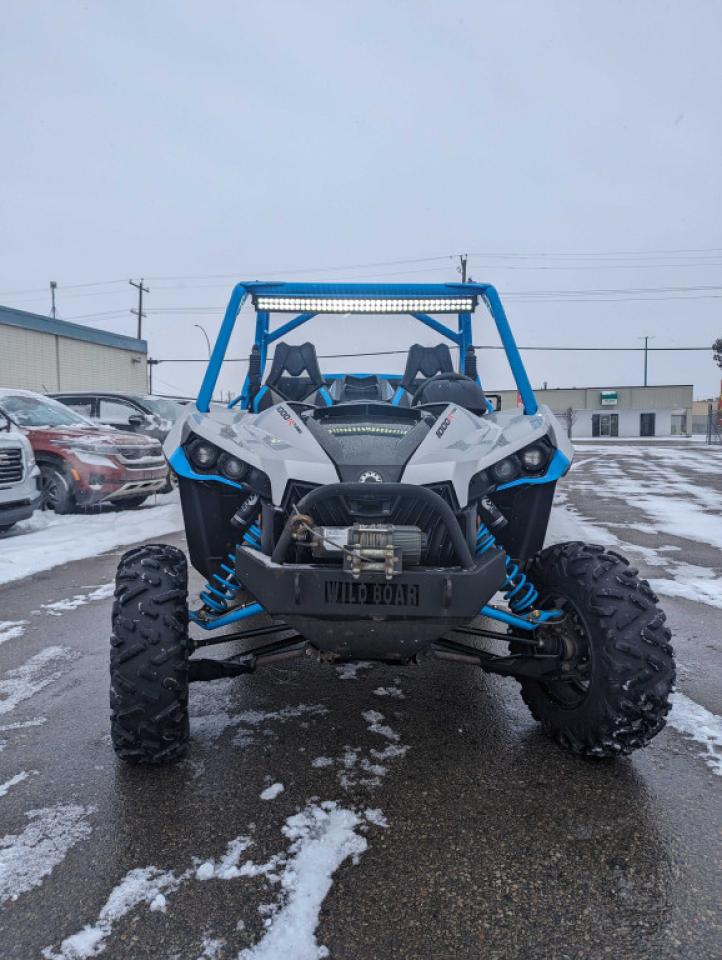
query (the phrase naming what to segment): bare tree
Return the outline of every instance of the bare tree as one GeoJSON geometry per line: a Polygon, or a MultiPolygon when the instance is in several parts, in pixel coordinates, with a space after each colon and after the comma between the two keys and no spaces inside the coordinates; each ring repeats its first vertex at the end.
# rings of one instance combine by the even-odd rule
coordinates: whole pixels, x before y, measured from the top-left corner
{"type": "Polygon", "coordinates": [[[566,426],[568,439],[572,439],[572,429],[577,420],[578,416],[577,412],[573,407],[569,406],[559,414],[562,421],[566,426]]]}

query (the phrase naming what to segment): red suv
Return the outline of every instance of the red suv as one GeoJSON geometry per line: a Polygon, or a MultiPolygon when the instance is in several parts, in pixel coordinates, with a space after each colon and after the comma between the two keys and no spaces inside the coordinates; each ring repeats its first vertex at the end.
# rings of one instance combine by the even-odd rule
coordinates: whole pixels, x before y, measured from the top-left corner
{"type": "Polygon", "coordinates": [[[125,507],[137,507],[151,495],[166,487],[168,470],[159,442],[141,435],[98,427],[89,420],[53,399],[29,391],[0,388],[0,410],[24,431],[30,440],[41,475],[43,505],[60,513],[70,513],[75,507],[90,506],[105,502],[113,502],[125,507]]]}

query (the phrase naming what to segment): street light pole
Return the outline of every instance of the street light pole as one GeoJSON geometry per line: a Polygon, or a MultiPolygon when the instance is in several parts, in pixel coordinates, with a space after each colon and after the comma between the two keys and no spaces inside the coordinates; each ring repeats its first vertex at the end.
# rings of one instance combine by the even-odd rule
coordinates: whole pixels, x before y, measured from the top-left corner
{"type": "Polygon", "coordinates": [[[51,315],[53,319],[56,319],[56,301],[55,299],[56,295],[57,281],[50,281],[51,301],[51,315]]]}
{"type": "Polygon", "coordinates": [[[208,353],[208,357],[210,360],[211,352],[211,347],[209,338],[207,333],[203,326],[199,324],[194,324],[194,327],[198,328],[203,334],[205,338],[207,345],[208,353]]]}

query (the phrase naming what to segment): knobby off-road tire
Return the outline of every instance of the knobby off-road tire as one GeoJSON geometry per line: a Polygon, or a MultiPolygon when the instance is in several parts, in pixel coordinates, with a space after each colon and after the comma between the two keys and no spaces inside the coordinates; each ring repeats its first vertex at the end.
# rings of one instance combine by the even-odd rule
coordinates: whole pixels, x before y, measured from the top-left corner
{"type": "MultiPolygon", "coordinates": [[[[561,681],[520,680],[522,696],[530,711],[551,738],[575,754],[593,757],[620,756],[646,745],[665,725],[675,678],[675,667],[665,615],[657,605],[657,596],[624,557],[598,546],[577,542],[557,544],[540,552],[529,565],[528,576],[539,590],[541,606],[562,606],[568,615],[562,628],[540,628],[547,652],[564,651],[568,679],[561,681]]],[[[516,653],[525,648],[511,643],[516,653]]]]}
{"type": "Polygon", "coordinates": [[[177,758],[185,752],[189,737],[188,704],[188,662],[190,651],[187,608],[187,564],[184,553],[169,545],[148,545],[126,552],[118,567],[112,618],[110,673],[111,736],[115,752],[122,760],[133,763],[159,764],[177,758]]]}

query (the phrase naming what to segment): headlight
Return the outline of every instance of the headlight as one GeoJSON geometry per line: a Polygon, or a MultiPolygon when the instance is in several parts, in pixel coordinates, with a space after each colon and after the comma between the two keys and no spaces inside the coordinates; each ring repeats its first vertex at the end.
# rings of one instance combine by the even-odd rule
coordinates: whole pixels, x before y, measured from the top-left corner
{"type": "Polygon", "coordinates": [[[242,480],[248,470],[248,465],[241,460],[227,453],[222,453],[218,461],[218,467],[221,473],[229,479],[236,481],[242,480]]]}
{"type": "Polygon", "coordinates": [[[193,442],[188,450],[188,454],[191,461],[196,467],[202,470],[209,470],[215,465],[219,457],[220,451],[212,444],[206,441],[200,439],[193,442]]]}
{"type": "Polygon", "coordinates": [[[520,456],[525,471],[532,473],[536,473],[541,472],[548,462],[549,456],[549,452],[547,446],[537,445],[533,445],[521,451],[520,456]]]}
{"type": "Polygon", "coordinates": [[[508,457],[494,464],[491,469],[495,479],[499,483],[506,483],[515,479],[520,472],[518,463],[514,457],[508,457]]]}
{"type": "Polygon", "coordinates": [[[121,448],[117,445],[112,443],[104,443],[88,439],[87,440],[77,439],[58,439],[50,441],[53,445],[68,450],[107,456],[116,456],[121,452],[121,448]]]}

